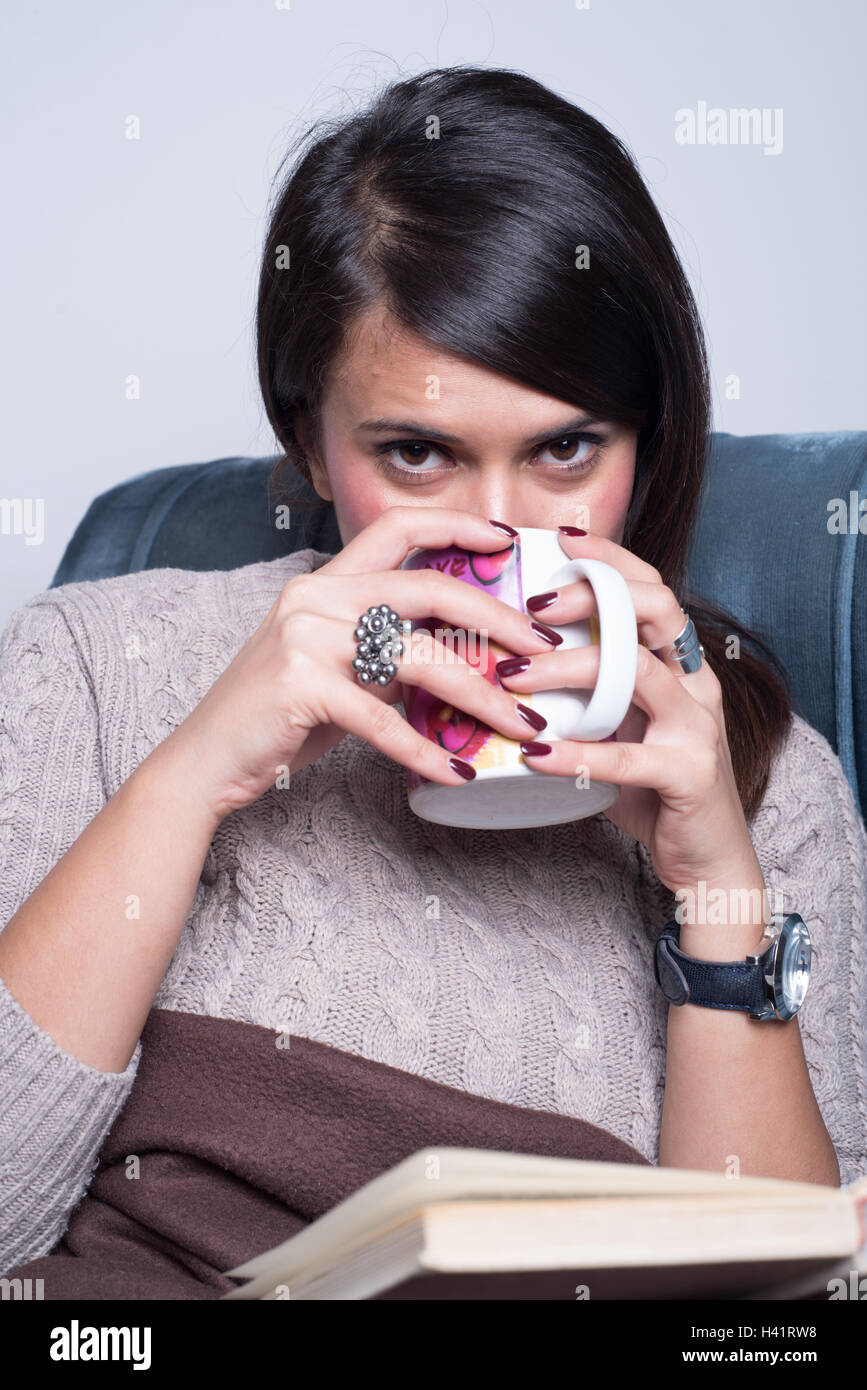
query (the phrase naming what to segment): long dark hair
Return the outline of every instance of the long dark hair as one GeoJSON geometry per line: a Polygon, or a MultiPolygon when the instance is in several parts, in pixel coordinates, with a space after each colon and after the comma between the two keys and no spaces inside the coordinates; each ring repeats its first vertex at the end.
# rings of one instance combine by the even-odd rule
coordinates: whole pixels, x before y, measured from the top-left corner
{"type": "Polygon", "coordinates": [[[696,624],[707,659],[721,682],[733,766],[745,815],[751,820],[762,801],[772,760],[792,719],[790,690],[784,670],[767,645],[730,615],[686,588],[685,571],[709,447],[711,403],[707,356],[700,319],[690,286],[655,204],[626,146],[596,119],[528,76],[510,70],[459,66],[431,70],[388,86],[365,111],[311,127],[300,138],[297,160],[276,195],[262,258],[257,311],[258,373],[265,409],[281,451],[268,484],[295,509],[310,506],[303,493],[278,491],[288,469],[310,486],[310,469],[295,432],[294,412],[302,411],[313,450],[321,446],[319,411],[325,376],[354,317],[377,300],[409,330],[438,346],[607,420],[638,428],[635,482],[621,544],[656,568],[696,624]],[[727,638],[739,638],[739,659],[727,656],[727,638]]]}

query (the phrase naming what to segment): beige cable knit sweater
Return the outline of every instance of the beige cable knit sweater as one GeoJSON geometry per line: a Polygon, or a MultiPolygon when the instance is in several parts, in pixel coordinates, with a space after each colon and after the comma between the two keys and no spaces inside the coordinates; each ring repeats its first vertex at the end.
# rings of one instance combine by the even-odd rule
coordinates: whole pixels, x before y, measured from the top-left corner
{"type": "MultiPolygon", "coordinates": [[[[322,758],[221,823],[206,856],[191,911],[154,1005],[279,1028],[495,1100],[582,1117],[612,1132],[656,1163],[665,1073],[666,1004],[653,977],[653,942],[675,907],[644,849],[600,814],[574,824],[499,832],[454,829],[422,821],[407,808],[404,767],[352,734],[322,758]]],[[[197,704],[267,613],[288,577],[331,558],[310,549],[227,572],[160,569],[45,591],[14,612],[0,640],[0,928],[7,922],[116,789],[197,704]]],[[[805,918],[816,946],[813,981],[799,1017],[813,1088],[839,1157],[843,1183],[867,1171],[867,838],[840,762],[823,736],[796,717],[751,830],[769,891],[805,918]]],[[[135,1080],[141,1043],[124,1073],[102,1073],[65,1051],[31,1019],[0,981],[0,1274],[53,1248],[87,1187],[102,1143],[135,1080]]]]}

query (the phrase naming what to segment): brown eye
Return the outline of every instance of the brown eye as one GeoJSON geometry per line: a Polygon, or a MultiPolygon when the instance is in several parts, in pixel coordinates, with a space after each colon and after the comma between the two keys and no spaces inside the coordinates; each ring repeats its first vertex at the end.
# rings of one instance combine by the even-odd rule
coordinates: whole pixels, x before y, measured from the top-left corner
{"type": "Polygon", "coordinates": [[[379,460],[379,468],[387,476],[401,480],[411,480],[418,478],[424,481],[430,476],[444,471],[441,465],[444,454],[423,440],[406,439],[389,441],[376,447],[375,452],[379,460]]]}
{"type": "Polygon", "coordinates": [[[573,434],[565,436],[546,445],[541,456],[541,461],[560,465],[559,472],[587,471],[593,464],[605,446],[605,440],[600,436],[585,434],[573,434]],[[545,459],[544,454],[552,456],[545,459]]]}
{"type": "Polygon", "coordinates": [[[420,442],[410,442],[398,446],[399,453],[404,462],[417,465],[426,461],[426,457],[430,452],[429,446],[420,442]],[[420,451],[420,453],[413,451],[420,451]]]}
{"type": "Polygon", "coordinates": [[[569,461],[575,453],[576,446],[580,441],[576,440],[574,436],[565,436],[561,440],[549,445],[557,461],[564,462],[569,461]]]}

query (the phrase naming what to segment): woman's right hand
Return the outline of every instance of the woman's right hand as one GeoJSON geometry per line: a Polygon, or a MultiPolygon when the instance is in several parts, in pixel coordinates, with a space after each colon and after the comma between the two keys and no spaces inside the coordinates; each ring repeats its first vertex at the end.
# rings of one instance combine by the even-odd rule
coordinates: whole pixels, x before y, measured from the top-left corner
{"type": "Polygon", "coordinates": [[[166,755],[172,742],[182,747],[201,777],[210,809],[218,820],[257,799],[284,774],[297,772],[324,754],[348,732],[360,736],[392,758],[432,781],[463,786],[466,779],[450,767],[450,753],[414,730],[393,706],[402,698],[400,683],[420,686],[515,740],[536,738],[536,730],[518,713],[516,696],[488,681],[455,650],[442,660],[443,645],[425,630],[414,631],[396,662],[398,674],[386,687],[359,684],[353,669],[359,616],[370,607],[387,601],[404,619],[439,618],[445,627],[485,633],[510,652],[530,655],[551,649],[551,644],[529,626],[534,619],[461,579],[432,569],[400,570],[401,562],[416,548],[442,548],[454,545],[491,554],[510,544],[506,533],[472,512],[432,506],[397,506],[386,509],[322,568],[289,579],[265,619],[193,711],[160,747],[166,755]]]}

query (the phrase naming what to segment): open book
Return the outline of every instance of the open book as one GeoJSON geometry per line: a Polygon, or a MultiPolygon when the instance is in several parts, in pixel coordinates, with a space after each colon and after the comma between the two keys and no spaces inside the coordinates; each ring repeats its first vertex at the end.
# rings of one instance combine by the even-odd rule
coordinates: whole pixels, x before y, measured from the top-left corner
{"type": "Polygon", "coordinates": [[[251,1281],[223,1296],[227,1299],[488,1299],[755,1298],[858,1297],[859,1275],[867,1275],[867,1175],[842,1188],[757,1177],[732,1178],[703,1171],[546,1157],[458,1147],[424,1148],[370,1182],[289,1240],[225,1273],[251,1281]]]}

